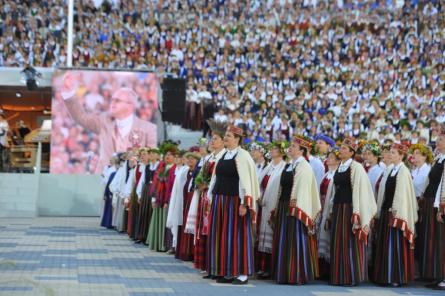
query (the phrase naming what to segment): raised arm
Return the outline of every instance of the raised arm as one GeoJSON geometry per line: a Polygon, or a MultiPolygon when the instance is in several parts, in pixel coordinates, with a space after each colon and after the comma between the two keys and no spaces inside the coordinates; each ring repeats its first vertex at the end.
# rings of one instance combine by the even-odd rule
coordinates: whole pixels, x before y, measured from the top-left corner
{"type": "Polygon", "coordinates": [[[66,73],[63,78],[63,85],[61,95],[70,114],[76,123],[80,124],[83,127],[95,133],[99,133],[101,125],[100,115],[94,114],[90,114],[86,112],[76,97],[76,94],[78,86],[78,78],[72,73],[66,73]]]}

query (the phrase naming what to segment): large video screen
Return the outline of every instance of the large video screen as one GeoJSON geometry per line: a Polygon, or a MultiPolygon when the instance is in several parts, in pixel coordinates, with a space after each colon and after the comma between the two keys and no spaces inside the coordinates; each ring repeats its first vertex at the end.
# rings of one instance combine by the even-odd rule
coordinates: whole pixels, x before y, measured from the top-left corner
{"type": "Polygon", "coordinates": [[[57,70],[54,74],[52,84],[53,89],[52,108],[52,123],[50,173],[59,174],[100,174],[109,163],[114,153],[124,152],[137,147],[155,147],[157,143],[157,125],[153,123],[156,110],[159,84],[154,73],[138,72],[83,70],[57,70]]]}

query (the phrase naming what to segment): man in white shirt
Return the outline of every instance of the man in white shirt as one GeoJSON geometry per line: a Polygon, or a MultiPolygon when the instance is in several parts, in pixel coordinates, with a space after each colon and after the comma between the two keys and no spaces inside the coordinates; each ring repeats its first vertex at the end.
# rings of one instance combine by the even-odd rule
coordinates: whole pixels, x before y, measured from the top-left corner
{"type": "Polygon", "coordinates": [[[119,88],[112,96],[110,104],[109,111],[101,114],[88,113],[84,111],[76,96],[78,84],[78,79],[71,73],[69,72],[64,75],[61,94],[67,108],[74,121],[88,130],[97,134],[99,139],[100,146],[99,157],[99,162],[96,168],[95,172],[100,174],[114,152],[124,152],[133,147],[155,147],[157,143],[157,129],[155,125],[150,122],[141,119],[135,116],[137,101],[137,95],[131,88],[119,88]]]}

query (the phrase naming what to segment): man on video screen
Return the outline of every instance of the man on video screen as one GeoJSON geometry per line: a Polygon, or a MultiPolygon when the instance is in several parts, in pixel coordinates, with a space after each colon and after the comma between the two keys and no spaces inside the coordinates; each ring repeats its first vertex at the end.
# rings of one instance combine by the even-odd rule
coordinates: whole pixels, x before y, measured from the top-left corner
{"type": "Polygon", "coordinates": [[[113,153],[126,151],[132,147],[155,147],[157,143],[157,130],[156,125],[136,117],[135,113],[137,105],[138,96],[131,88],[125,87],[118,88],[112,95],[110,105],[108,111],[97,114],[88,112],[83,108],[76,96],[79,81],[75,74],[67,72],[63,78],[62,97],[68,110],[74,121],[83,127],[97,134],[99,141],[99,162],[94,172],[100,173],[108,163],[113,153]]]}

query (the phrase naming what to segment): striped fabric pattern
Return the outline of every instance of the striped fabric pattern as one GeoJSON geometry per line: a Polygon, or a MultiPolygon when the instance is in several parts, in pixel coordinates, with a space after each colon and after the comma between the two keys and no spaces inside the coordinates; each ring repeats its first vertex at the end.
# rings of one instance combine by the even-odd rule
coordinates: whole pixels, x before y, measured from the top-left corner
{"type": "Polygon", "coordinates": [[[376,251],[374,264],[374,282],[381,284],[388,284],[395,283],[404,285],[414,280],[414,249],[411,248],[408,239],[404,237],[403,231],[391,225],[392,215],[391,213],[386,211],[381,214],[378,224],[378,231],[376,239],[376,251]]]}
{"type": "Polygon", "coordinates": [[[275,280],[280,284],[304,284],[309,282],[319,276],[317,239],[315,235],[308,235],[308,229],[301,220],[289,215],[289,200],[280,200],[277,213],[278,221],[275,231],[273,253],[272,255],[273,261],[272,267],[273,269],[272,273],[275,280]]]}
{"type": "Polygon", "coordinates": [[[420,236],[416,239],[421,240],[419,244],[421,247],[420,270],[422,278],[428,280],[435,280],[439,281],[445,279],[445,223],[439,223],[436,218],[438,209],[434,207],[434,199],[430,198],[425,198],[424,206],[421,210],[421,218],[422,222],[420,226],[420,236]]]}
{"type": "Polygon", "coordinates": [[[367,268],[367,258],[365,241],[358,238],[358,231],[355,236],[352,231],[352,204],[348,203],[341,204],[334,204],[333,208],[332,221],[331,237],[330,258],[331,262],[330,283],[334,285],[344,285],[346,286],[355,285],[368,279],[367,268]]]}
{"type": "Polygon", "coordinates": [[[206,260],[206,256],[207,248],[206,250],[207,240],[207,235],[203,234],[204,219],[207,203],[205,200],[207,191],[201,193],[199,200],[196,221],[195,235],[194,256],[194,267],[198,269],[203,271],[207,270],[206,260]]]}
{"type": "Polygon", "coordinates": [[[210,224],[209,231],[207,248],[207,272],[211,275],[218,276],[235,277],[239,275],[252,275],[254,270],[254,249],[253,232],[251,216],[251,211],[247,211],[247,214],[243,217],[239,216],[240,197],[236,196],[229,196],[215,195],[212,200],[211,211],[209,217],[210,224]]]}
{"type": "Polygon", "coordinates": [[[149,186],[146,184],[143,185],[142,194],[139,215],[139,225],[137,230],[136,239],[145,242],[147,237],[149,225],[150,220],[152,212],[151,203],[151,198],[149,192],[149,186]]]}
{"type": "Polygon", "coordinates": [[[166,248],[164,244],[165,236],[164,238],[165,232],[165,228],[167,217],[168,209],[161,207],[154,207],[153,210],[149,227],[146,244],[148,244],[150,250],[160,251],[161,252],[166,251],[166,248]]]}
{"type": "Polygon", "coordinates": [[[193,196],[193,192],[186,192],[183,196],[183,217],[182,226],[178,226],[178,238],[175,257],[184,261],[193,261],[194,242],[194,238],[193,234],[185,233],[184,231],[187,220],[187,216],[193,196]]]}

